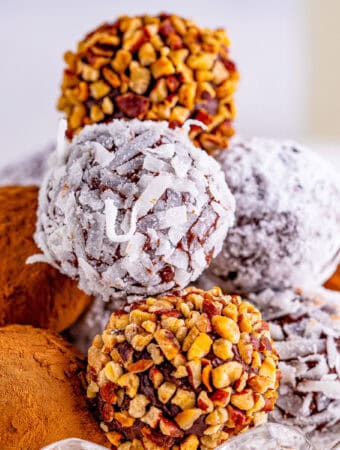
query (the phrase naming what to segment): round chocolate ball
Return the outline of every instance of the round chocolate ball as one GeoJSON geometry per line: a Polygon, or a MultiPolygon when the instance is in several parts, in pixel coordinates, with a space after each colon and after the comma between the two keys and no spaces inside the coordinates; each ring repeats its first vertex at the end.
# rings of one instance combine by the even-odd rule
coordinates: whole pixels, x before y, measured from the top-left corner
{"type": "Polygon", "coordinates": [[[1,256],[0,271],[0,326],[11,324],[26,324],[57,331],[62,331],[71,326],[81,315],[91,303],[91,298],[77,288],[77,283],[46,263],[27,264],[27,259],[39,251],[33,239],[37,217],[38,197],[38,188],[34,186],[6,186],[0,188],[0,252],[1,256]]]}
{"type": "Polygon", "coordinates": [[[264,318],[268,321],[275,346],[280,356],[279,367],[282,373],[278,398],[275,410],[270,416],[276,421],[299,427],[309,435],[316,448],[331,448],[339,440],[340,423],[340,294],[324,289],[312,293],[299,290],[287,290],[278,292],[268,289],[258,294],[250,294],[249,299],[257,305],[263,312],[264,318]]]}
{"type": "Polygon", "coordinates": [[[95,337],[88,353],[88,396],[100,424],[110,442],[119,449],[133,442],[136,448],[184,449],[215,448],[231,437],[249,428],[264,423],[267,412],[273,409],[277,397],[278,377],[277,365],[278,356],[274,348],[267,323],[262,320],[261,314],[253,305],[237,296],[224,296],[218,287],[204,292],[194,287],[138,302],[126,309],[112,313],[105,330],[95,337]]]}
{"type": "Polygon", "coordinates": [[[37,259],[47,261],[59,268],[62,272],[80,281],[79,285],[85,292],[98,295],[106,301],[113,298],[153,295],[178,287],[184,287],[197,278],[219,252],[226,234],[234,219],[234,200],[228,188],[218,163],[203,151],[192,144],[183,128],[174,130],[165,122],[115,120],[109,124],[94,125],[84,129],[63,152],[57,152],[55,164],[46,177],[41,190],[36,239],[45,256],[37,259]]]}
{"type": "Polygon", "coordinates": [[[22,325],[9,325],[0,329],[0,406],[1,410],[0,431],[0,448],[6,450],[22,450],[26,449],[37,450],[56,441],[72,437],[82,438],[100,444],[107,446],[107,442],[104,435],[87,407],[85,373],[86,367],[85,358],[59,336],[49,331],[22,325]]]}
{"type": "Polygon", "coordinates": [[[238,72],[229,55],[229,40],[223,29],[212,30],[199,27],[193,22],[174,15],[162,14],[158,16],[121,17],[113,23],[106,23],[87,34],[79,44],[75,52],[65,52],[66,67],[64,71],[58,108],[66,114],[68,125],[68,136],[71,137],[88,124],[107,122],[115,118],[136,118],[146,120],[166,120],[174,124],[182,124],[189,118],[200,120],[207,125],[207,130],[192,126],[190,136],[195,144],[211,152],[228,146],[229,139],[234,133],[232,122],[235,116],[233,96],[238,80],[238,72]]]}
{"type": "Polygon", "coordinates": [[[337,174],[328,163],[319,156],[308,149],[295,144],[262,139],[253,139],[249,141],[235,141],[228,152],[221,152],[218,159],[222,166],[228,185],[236,199],[236,219],[234,227],[229,230],[222,251],[212,264],[206,274],[213,284],[218,284],[228,292],[257,292],[268,287],[280,289],[299,286],[304,287],[319,286],[333,273],[340,258],[340,183],[337,174]]]}

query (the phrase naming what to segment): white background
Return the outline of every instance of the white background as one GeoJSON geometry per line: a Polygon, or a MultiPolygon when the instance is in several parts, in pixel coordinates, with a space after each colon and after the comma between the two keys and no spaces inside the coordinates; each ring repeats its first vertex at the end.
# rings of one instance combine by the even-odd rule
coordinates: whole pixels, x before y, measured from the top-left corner
{"type": "Polygon", "coordinates": [[[231,53],[240,70],[241,80],[237,96],[238,113],[237,132],[246,136],[258,135],[285,138],[294,138],[313,143],[326,142],[324,153],[337,154],[328,150],[338,143],[329,132],[325,134],[312,114],[316,109],[313,102],[315,63],[313,59],[313,31],[311,27],[312,18],[309,7],[315,0],[194,0],[149,0],[144,2],[137,0],[116,1],[112,0],[60,0],[56,1],[36,0],[25,1],[13,0],[0,0],[0,39],[1,51],[0,92],[0,127],[1,137],[0,164],[11,162],[39,148],[55,137],[58,117],[55,107],[63,66],[62,56],[65,50],[76,48],[77,41],[88,31],[102,22],[113,20],[118,14],[157,13],[161,10],[193,18],[200,25],[214,27],[226,27],[232,42],[231,53]]]}

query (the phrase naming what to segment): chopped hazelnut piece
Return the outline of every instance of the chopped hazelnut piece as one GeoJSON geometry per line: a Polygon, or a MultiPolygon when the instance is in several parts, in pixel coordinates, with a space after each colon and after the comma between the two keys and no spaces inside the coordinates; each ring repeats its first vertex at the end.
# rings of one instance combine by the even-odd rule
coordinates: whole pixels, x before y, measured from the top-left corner
{"type": "Polygon", "coordinates": [[[242,373],[242,365],[236,361],[232,361],[223,364],[219,366],[212,370],[212,374],[213,384],[216,388],[223,388],[227,387],[241,377],[242,373]]]}
{"type": "Polygon", "coordinates": [[[212,344],[212,340],[207,333],[200,333],[194,341],[188,351],[187,355],[189,360],[192,360],[198,358],[202,358],[209,353],[212,344]]]}
{"type": "Polygon", "coordinates": [[[180,345],[173,333],[172,333],[168,330],[160,329],[162,330],[159,330],[154,333],[154,337],[156,340],[161,349],[165,356],[168,360],[172,360],[178,353],[180,349],[180,345]]]}
{"type": "Polygon", "coordinates": [[[172,398],[171,403],[172,403],[178,406],[183,410],[187,409],[192,408],[195,406],[196,397],[194,392],[178,388],[174,397],[172,398]]]}
{"type": "Polygon", "coordinates": [[[169,401],[176,391],[176,386],[172,383],[168,382],[164,382],[158,389],[158,396],[159,400],[163,403],[167,403],[169,401]]]}
{"type": "Polygon", "coordinates": [[[240,338],[240,331],[236,322],[231,319],[227,317],[217,315],[212,318],[212,323],[213,327],[217,334],[233,343],[233,344],[237,344],[240,338]]]}
{"type": "Polygon", "coordinates": [[[182,430],[189,430],[193,425],[196,420],[201,416],[202,412],[200,409],[196,408],[190,408],[192,409],[187,409],[178,414],[175,418],[175,420],[182,430]]]}

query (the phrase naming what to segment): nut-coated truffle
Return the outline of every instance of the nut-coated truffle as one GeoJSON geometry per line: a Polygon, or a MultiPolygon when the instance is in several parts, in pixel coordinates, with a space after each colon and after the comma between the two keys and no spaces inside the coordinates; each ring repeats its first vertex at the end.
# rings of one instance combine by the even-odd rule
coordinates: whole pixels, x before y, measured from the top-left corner
{"type": "Polygon", "coordinates": [[[292,287],[305,287],[321,286],[334,271],[340,258],[340,179],[337,173],[323,158],[304,147],[292,143],[275,141],[264,139],[253,139],[249,141],[236,140],[228,152],[221,152],[218,157],[224,171],[228,185],[235,197],[236,205],[236,218],[234,227],[230,229],[221,252],[207,271],[207,275],[212,278],[212,284],[217,284],[229,292],[238,293],[256,292],[266,288],[282,289],[292,287]]]}
{"type": "Polygon", "coordinates": [[[160,16],[121,17],[113,23],[106,23],[91,32],[80,42],[75,52],[65,52],[66,67],[64,71],[58,108],[65,113],[68,121],[68,136],[71,137],[87,124],[107,122],[115,118],[134,118],[150,120],[167,120],[172,124],[181,125],[189,118],[199,120],[207,125],[207,130],[203,131],[194,125],[191,129],[190,136],[196,144],[210,152],[227,147],[230,136],[234,133],[232,122],[235,116],[233,96],[238,80],[238,72],[229,55],[229,40],[224,30],[220,29],[214,30],[199,27],[193,22],[174,15],[161,14],[160,16]]]}
{"type": "Polygon", "coordinates": [[[104,331],[95,337],[88,353],[87,394],[100,424],[110,442],[119,449],[129,448],[127,444],[133,442],[134,448],[182,449],[187,450],[214,448],[238,433],[264,422],[267,412],[272,410],[276,401],[279,374],[277,370],[278,356],[274,348],[267,323],[262,320],[261,314],[253,305],[237,296],[223,296],[221,290],[216,287],[209,291],[190,288],[155,298],[150,298],[133,304],[129,309],[113,312],[104,331]]]}
{"type": "Polygon", "coordinates": [[[40,450],[43,446],[59,440],[71,437],[83,438],[106,446],[106,439],[87,407],[86,396],[85,372],[86,366],[84,357],[59,336],[49,331],[22,325],[9,325],[0,329],[0,408],[1,412],[0,429],[0,449],[5,450],[40,450]]]}
{"type": "Polygon", "coordinates": [[[57,151],[55,164],[45,179],[41,189],[36,241],[44,253],[42,260],[52,263],[64,273],[80,281],[80,286],[86,293],[98,295],[106,301],[113,298],[154,295],[179,287],[184,287],[197,278],[221,249],[226,234],[234,219],[234,200],[226,184],[223,173],[214,158],[192,144],[184,128],[170,129],[167,122],[141,121],[137,120],[130,121],[116,120],[108,124],[93,125],[84,129],[62,155],[57,151]]]}
{"type": "Polygon", "coordinates": [[[7,186],[0,188],[0,252],[1,256],[0,269],[0,326],[12,323],[25,324],[61,331],[73,324],[84,311],[90,303],[91,298],[77,288],[76,282],[61,274],[56,269],[45,263],[40,263],[32,265],[26,263],[27,258],[39,251],[33,239],[35,229],[38,197],[38,188],[30,186],[7,186]]]}

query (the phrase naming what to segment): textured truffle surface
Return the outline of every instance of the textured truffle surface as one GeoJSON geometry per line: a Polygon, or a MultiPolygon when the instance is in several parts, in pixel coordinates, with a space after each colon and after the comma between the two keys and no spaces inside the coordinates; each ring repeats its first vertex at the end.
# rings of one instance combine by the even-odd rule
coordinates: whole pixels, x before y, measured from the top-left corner
{"type": "Polygon", "coordinates": [[[336,173],[326,161],[306,148],[290,143],[279,142],[263,139],[253,139],[249,141],[235,141],[228,152],[221,152],[218,159],[221,163],[229,186],[236,199],[236,219],[234,227],[229,231],[221,253],[213,262],[208,272],[214,283],[220,285],[229,292],[255,292],[266,288],[309,287],[321,285],[334,271],[340,256],[340,180],[336,173]]]}
{"type": "Polygon", "coordinates": [[[88,127],[79,134],[60,160],[57,152],[54,166],[47,176],[41,188],[36,241],[45,254],[42,259],[53,264],[66,274],[81,281],[79,285],[86,292],[98,295],[105,300],[115,297],[158,294],[175,287],[183,287],[198,277],[220,250],[227,231],[234,219],[234,201],[217,162],[203,151],[193,146],[184,129],[171,130],[167,123],[145,122],[135,120],[130,122],[120,121],[88,127]]]}
{"type": "Polygon", "coordinates": [[[208,291],[190,288],[155,298],[150,297],[127,308],[113,313],[104,331],[95,337],[88,353],[88,394],[103,429],[112,444],[122,450],[133,441],[136,448],[187,449],[215,448],[226,440],[250,427],[258,425],[265,421],[267,412],[273,409],[277,397],[278,377],[277,365],[278,356],[274,348],[267,323],[262,320],[261,314],[253,305],[237,296],[224,296],[218,287],[208,291]]]}
{"type": "Polygon", "coordinates": [[[32,265],[26,264],[27,258],[36,253],[38,249],[33,239],[35,229],[38,198],[38,188],[30,186],[9,186],[0,188],[0,252],[1,256],[0,271],[0,326],[12,323],[28,324],[57,331],[61,331],[73,324],[90,303],[91,298],[77,288],[76,282],[61,274],[54,268],[45,263],[39,263],[32,265]]]}
{"type": "Polygon", "coordinates": [[[114,23],[107,23],[90,32],[79,44],[75,52],[65,52],[65,67],[61,88],[61,95],[58,102],[58,109],[65,112],[68,122],[67,136],[71,137],[86,125],[96,123],[107,122],[115,118],[137,118],[143,120],[166,120],[173,124],[183,124],[188,118],[200,120],[208,126],[206,130],[193,126],[190,132],[190,136],[196,144],[210,152],[227,147],[230,136],[234,135],[233,122],[235,115],[233,94],[237,86],[238,74],[236,67],[229,55],[229,40],[224,30],[220,29],[214,30],[199,27],[192,21],[173,15],[162,14],[158,16],[119,17],[114,23]]]}
{"type": "Polygon", "coordinates": [[[89,440],[106,446],[104,435],[92,417],[86,405],[84,370],[86,366],[84,358],[59,336],[49,331],[21,325],[10,325],[0,329],[0,407],[1,411],[0,430],[0,447],[4,450],[40,450],[43,446],[68,437],[77,437],[89,440]]]}
{"type": "MultiPolygon", "coordinates": [[[[322,289],[315,293],[289,290],[277,292],[268,289],[258,294],[252,294],[248,297],[263,311],[264,318],[269,322],[272,336],[277,350],[280,356],[279,367],[282,373],[278,398],[275,410],[272,414],[272,418],[280,422],[301,427],[305,432],[309,433],[315,442],[335,441],[339,438],[340,420],[340,294],[322,289]]],[[[325,448],[321,444],[315,448],[325,448]]]]}

